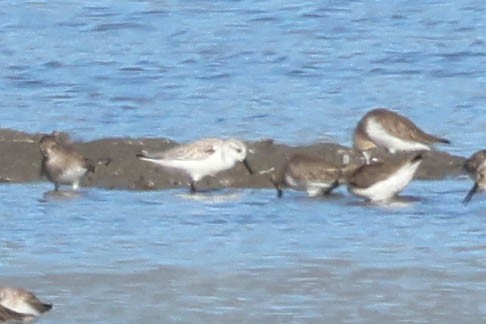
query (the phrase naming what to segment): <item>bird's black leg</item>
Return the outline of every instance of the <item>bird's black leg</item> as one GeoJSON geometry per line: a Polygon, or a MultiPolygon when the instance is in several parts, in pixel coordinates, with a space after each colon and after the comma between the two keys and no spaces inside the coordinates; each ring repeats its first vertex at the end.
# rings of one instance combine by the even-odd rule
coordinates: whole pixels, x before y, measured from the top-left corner
{"type": "Polygon", "coordinates": [[[339,181],[337,180],[335,180],[331,185],[330,187],[323,191],[323,195],[326,196],[330,194],[335,188],[339,186],[339,181]]]}
{"type": "Polygon", "coordinates": [[[277,196],[278,198],[282,198],[283,194],[283,190],[281,188],[280,184],[277,180],[276,181],[274,176],[273,175],[270,179],[271,182],[277,191],[277,196]]]}
{"type": "Polygon", "coordinates": [[[190,193],[192,194],[196,193],[196,190],[194,181],[191,181],[190,184],[190,193]]]}

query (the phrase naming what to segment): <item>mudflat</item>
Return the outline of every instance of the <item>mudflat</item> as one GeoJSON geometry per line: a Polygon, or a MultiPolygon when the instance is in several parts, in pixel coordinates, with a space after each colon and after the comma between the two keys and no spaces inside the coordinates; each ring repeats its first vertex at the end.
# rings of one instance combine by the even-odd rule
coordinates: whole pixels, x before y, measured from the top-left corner
{"type": "MultiPolygon", "coordinates": [[[[68,134],[62,134],[64,139],[97,165],[95,172],[85,176],[82,182],[83,186],[111,189],[138,190],[153,190],[187,186],[188,177],[183,173],[173,169],[165,168],[140,160],[136,156],[141,150],[162,151],[181,144],[166,138],[107,138],[86,142],[70,142],[68,134]],[[100,163],[109,159],[110,163],[100,163]]],[[[333,143],[318,143],[297,147],[275,142],[271,139],[263,139],[259,141],[245,142],[249,148],[248,161],[255,174],[249,175],[243,164],[237,164],[233,169],[223,172],[213,177],[207,177],[198,182],[198,189],[206,189],[222,187],[249,188],[258,188],[271,187],[270,177],[276,168],[280,167],[292,153],[301,152],[323,157],[334,163],[340,164],[358,161],[359,157],[351,148],[333,143]]],[[[39,149],[39,140],[44,134],[31,134],[9,129],[0,129],[0,181],[16,183],[47,181],[41,174],[41,155],[39,149]]],[[[425,153],[424,160],[417,173],[416,178],[426,180],[434,180],[457,176],[464,173],[462,166],[466,158],[441,151],[429,151],[425,153]]],[[[401,154],[391,155],[382,151],[375,151],[374,156],[399,159],[401,154]]]]}

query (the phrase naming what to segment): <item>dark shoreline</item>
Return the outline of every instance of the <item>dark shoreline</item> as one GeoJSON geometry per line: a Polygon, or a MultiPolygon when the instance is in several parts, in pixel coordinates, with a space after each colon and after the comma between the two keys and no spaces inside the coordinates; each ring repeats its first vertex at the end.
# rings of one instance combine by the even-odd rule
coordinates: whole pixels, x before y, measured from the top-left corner
{"type": "MultiPolygon", "coordinates": [[[[135,155],[143,149],[154,150],[165,150],[178,144],[176,142],[163,138],[156,139],[140,138],[106,138],[89,142],[73,142],[72,145],[92,161],[111,159],[111,163],[107,165],[98,165],[95,173],[87,175],[82,182],[83,186],[111,189],[136,190],[148,190],[163,189],[186,186],[187,178],[179,172],[159,167],[150,163],[138,160],[135,155]]],[[[275,143],[271,140],[261,140],[254,142],[246,142],[250,151],[248,161],[254,171],[254,175],[249,175],[243,165],[236,165],[233,169],[221,173],[214,177],[206,177],[197,184],[198,189],[221,187],[250,188],[263,188],[273,186],[269,180],[273,168],[277,168],[285,161],[286,157],[295,152],[308,153],[324,157],[336,163],[342,163],[344,155],[348,155],[351,161],[357,159],[351,148],[332,143],[318,143],[305,146],[294,147],[279,143],[275,143]]],[[[41,157],[38,144],[40,139],[44,134],[31,134],[9,129],[0,129],[0,182],[17,183],[48,181],[41,176],[41,157]]],[[[462,168],[465,158],[460,156],[456,156],[440,151],[431,151],[425,153],[424,161],[416,175],[416,179],[429,180],[435,180],[450,177],[455,177],[464,173],[462,168]]],[[[378,156],[386,154],[383,152],[376,152],[378,156]]],[[[398,154],[393,158],[401,158],[398,154]]]]}

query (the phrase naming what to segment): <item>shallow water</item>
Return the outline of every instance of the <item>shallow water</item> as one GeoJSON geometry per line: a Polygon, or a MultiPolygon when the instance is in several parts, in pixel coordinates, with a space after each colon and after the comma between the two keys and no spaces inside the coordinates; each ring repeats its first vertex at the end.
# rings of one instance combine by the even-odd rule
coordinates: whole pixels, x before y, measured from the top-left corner
{"type": "Polygon", "coordinates": [[[349,196],[343,187],[328,199],[309,199],[302,193],[287,191],[283,199],[276,198],[273,190],[223,190],[190,196],[185,190],[146,192],[83,190],[79,197],[59,198],[42,192],[52,189],[50,184],[2,186],[0,198],[8,208],[1,214],[3,234],[0,243],[2,282],[30,288],[57,307],[41,322],[165,322],[170,321],[201,322],[358,322],[395,321],[426,322],[473,322],[486,318],[485,252],[486,238],[483,224],[486,204],[484,196],[477,195],[466,208],[460,203],[471,181],[457,180],[414,182],[405,190],[403,201],[389,206],[373,206],[349,196]]]}
{"type": "MultiPolygon", "coordinates": [[[[89,1],[79,5],[61,1],[38,1],[17,5],[0,3],[1,28],[0,63],[1,126],[30,132],[64,130],[79,140],[118,136],[167,137],[182,142],[208,136],[228,136],[246,139],[274,138],[283,143],[297,144],[328,140],[349,145],[354,124],[370,107],[389,106],[407,115],[428,131],[451,139],[454,145],[440,148],[460,155],[469,155],[485,143],[485,33],[486,4],[479,1],[456,1],[445,5],[441,1],[319,2],[185,1],[181,3],[161,1],[89,1]]],[[[38,323],[283,322],[480,322],[486,320],[486,237],[484,227],[486,196],[478,193],[467,207],[460,203],[472,184],[466,177],[441,181],[413,182],[403,193],[405,198],[390,206],[375,206],[362,203],[341,188],[328,199],[308,199],[303,193],[285,192],[284,199],[277,199],[273,190],[220,190],[191,196],[183,189],[149,192],[110,191],[84,188],[78,195],[60,197],[49,193],[52,184],[0,185],[0,284],[21,286],[32,290],[56,307],[38,323]]]]}

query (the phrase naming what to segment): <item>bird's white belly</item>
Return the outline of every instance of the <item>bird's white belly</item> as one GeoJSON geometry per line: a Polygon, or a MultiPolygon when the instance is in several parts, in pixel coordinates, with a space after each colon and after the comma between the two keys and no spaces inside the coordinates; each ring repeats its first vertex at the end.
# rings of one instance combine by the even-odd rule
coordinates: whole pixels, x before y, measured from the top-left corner
{"type": "Polygon", "coordinates": [[[65,171],[60,174],[58,181],[62,183],[71,183],[79,181],[80,178],[86,173],[87,169],[83,167],[79,166],[75,166],[77,167],[71,167],[64,170],[65,171]]]}
{"type": "Polygon", "coordinates": [[[158,164],[168,167],[176,168],[185,171],[196,182],[206,176],[210,175],[214,175],[219,172],[228,169],[232,167],[236,163],[233,161],[228,162],[221,158],[217,155],[213,155],[205,159],[197,160],[160,160],[158,164]]]}
{"type": "Polygon", "coordinates": [[[398,170],[391,176],[384,180],[378,182],[374,184],[367,188],[351,188],[350,190],[355,194],[369,199],[372,201],[387,201],[405,188],[413,178],[416,171],[420,164],[420,161],[415,163],[407,164],[398,170]]]}
{"type": "Polygon", "coordinates": [[[287,174],[285,177],[285,181],[287,185],[294,189],[299,190],[303,190],[307,191],[308,195],[312,197],[322,195],[323,192],[331,187],[331,183],[323,181],[308,181],[295,178],[287,174]]]}
{"type": "Polygon", "coordinates": [[[409,151],[430,150],[430,146],[420,142],[414,141],[408,141],[400,138],[394,135],[389,133],[379,122],[377,122],[372,118],[367,122],[366,132],[369,138],[378,146],[385,147],[389,152],[393,153],[397,151],[409,151]]]}
{"type": "Polygon", "coordinates": [[[40,314],[37,310],[24,301],[20,300],[13,300],[11,297],[10,299],[2,301],[0,304],[5,307],[9,309],[18,313],[39,316],[40,314]]]}

